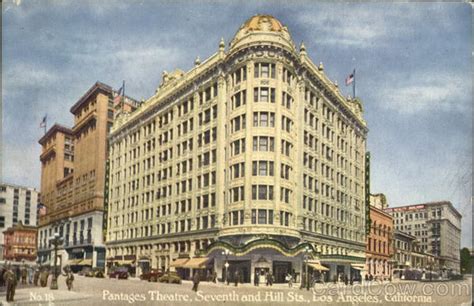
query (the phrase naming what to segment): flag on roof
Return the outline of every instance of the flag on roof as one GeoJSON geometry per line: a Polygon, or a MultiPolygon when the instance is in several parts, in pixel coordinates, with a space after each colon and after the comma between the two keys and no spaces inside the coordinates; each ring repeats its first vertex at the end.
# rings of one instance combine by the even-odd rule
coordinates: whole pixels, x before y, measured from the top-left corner
{"type": "Polygon", "coordinates": [[[47,115],[45,115],[42,120],[39,126],[40,128],[44,128],[46,127],[47,119],[47,115]]]}
{"type": "Polygon", "coordinates": [[[347,86],[353,83],[354,81],[355,75],[355,71],[354,69],[353,73],[350,74],[345,80],[345,82],[346,86],[347,86]]]}

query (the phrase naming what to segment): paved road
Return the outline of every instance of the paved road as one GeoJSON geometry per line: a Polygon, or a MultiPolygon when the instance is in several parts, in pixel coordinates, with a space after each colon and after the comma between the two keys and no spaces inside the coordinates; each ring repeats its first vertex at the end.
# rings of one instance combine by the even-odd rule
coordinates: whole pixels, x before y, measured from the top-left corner
{"type": "MultiPolygon", "coordinates": [[[[313,290],[308,291],[279,284],[269,287],[264,286],[256,287],[246,284],[237,287],[218,284],[201,283],[197,293],[192,292],[192,282],[185,282],[181,285],[152,283],[135,279],[125,280],[88,278],[76,275],[73,291],[68,293],[63,276],[59,280],[59,290],[52,291],[47,288],[18,288],[14,305],[78,305],[82,306],[105,305],[190,305],[194,306],[207,305],[321,305],[427,305],[453,306],[458,305],[471,305],[472,297],[471,278],[461,281],[437,283],[399,282],[371,285],[337,286],[332,284],[324,285],[319,285],[313,290]]],[[[3,305],[10,305],[5,302],[5,295],[3,291],[0,296],[3,305]]]]}

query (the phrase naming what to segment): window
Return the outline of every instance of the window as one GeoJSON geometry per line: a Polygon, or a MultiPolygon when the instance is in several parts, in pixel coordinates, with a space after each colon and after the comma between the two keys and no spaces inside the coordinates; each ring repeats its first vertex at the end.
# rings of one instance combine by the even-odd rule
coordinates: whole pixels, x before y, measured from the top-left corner
{"type": "Polygon", "coordinates": [[[275,73],[276,69],[275,64],[265,63],[256,63],[254,66],[254,77],[257,78],[275,78],[275,73]]]}
{"type": "Polygon", "coordinates": [[[241,106],[246,104],[246,90],[241,90],[243,91],[238,92],[233,96],[232,97],[232,109],[235,109],[241,106]]]}
{"type": "Polygon", "coordinates": [[[252,199],[255,200],[273,200],[273,186],[269,185],[252,185],[252,199]]]}
{"type": "Polygon", "coordinates": [[[253,150],[256,151],[269,151],[274,152],[274,137],[259,136],[255,136],[254,138],[253,136],[253,150]]]}
{"type": "Polygon", "coordinates": [[[274,88],[264,87],[256,87],[258,88],[254,88],[254,102],[269,102],[274,103],[275,101],[275,90],[274,88]]]}
{"type": "Polygon", "coordinates": [[[233,79],[234,85],[246,80],[247,79],[246,68],[245,66],[242,67],[237,69],[233,74],[233,79]]]}
{"type": "Polygon", "coordinates": [[[274,174],[274,162],[272,161],[253,161],[252,168],[252,175],[255,176],[273,176],[274,174]]]}
{"type": "Polygon", "coordinates": [[[274,127],[275,123],[275,114],[272,112],[254,112],[253,115],[253,126],[256,127],[260,126],[263,127],[274,127]]]}
{"type": "Polygon", "coordinates": [[[242,129],[245,129],[246,127],[246,115],[244,114],[245,115],[238,116],[231,120],[231,128],[232,132],[236,132],[242,129]]]}
{"type": "Polygon", "coordinates": [[[268,211],[259,209],[258,212],[258,224],[266,224],[267,222],[267,212],[268,211]]]}
{"type": "Polygon", "coordinates": [[[231,152],[233,156],[240,154],[245,152],[245,138],[241,138],[243,139],[239,139],[231,143],[231,152]]]}

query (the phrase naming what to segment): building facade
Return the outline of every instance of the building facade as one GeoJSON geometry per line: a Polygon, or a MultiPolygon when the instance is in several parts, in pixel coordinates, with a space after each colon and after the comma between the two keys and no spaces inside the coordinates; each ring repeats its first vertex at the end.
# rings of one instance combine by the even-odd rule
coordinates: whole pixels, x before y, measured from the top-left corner
{"type": "Polygon", "coordinates": [[[393,216],[396,229],[407,233],[416,237],[419,247],[420,252],[429,254],[434,256],[435,269],[448,269],[459,273],[460,265],[461,215],[450,202],[444,201],[410,205],[399,207],[389,208],[385,210],[393,216]]]}
{"type": "Polygon", "coordinates": [[[3,259],[11,261],[20,262],[24,261],[35,262],[37,257],[37,226],[32,226],[24,225],[20,222],[14,225],[3,232],[4,238],[4,255],[3,259]]]}
{"type": "Polygon", "coordinates": [[[103,236],[104,204],[107,150],[107,136],[114,118],[114,98],[116,94],[110,86],[97,82],[69,109],[74,116],[74,126],[69,128],[56,124],[38,141],[42,146],[42,153],[40,157],[42,165],[41,187],[42,193],[42,202],[47,208],[46,214],[40,218],[40,225],[38,237],[39,261],[43,263],[51,262],[53,248],[50,239],[57,231],[63,240],[58,259],[61,265],[68,264],[79,266],[105,267],[105,248],[103,236]]]}
{"type": "Polygon", "coordinates": [[[366,270],[367,274],[375,279],[385,280],[390,278],[393,267],[392,261],[393,251],[393,236],[394,226],[393,219],[391,215],[382,210],[388,206],[385,196],[381,193],[376,195],[371,195],[370,216],[371,225],[369,235],[367,236],[366,255],[366,270]]]}
{"type": "Polygon", "coordinates": [[[17,224],[21,223],[28,226],[37,226],[37,209],[39,194],[37,190],[33,188],[8,184],[1,184],[0,188],[0,256],[3,260],[4,248],[4,231],[7,229],[12,227],[17,224]]]}
{"type": "Polygon", "coordinates": [[[336,83],[329,80],[322,64],[315,65],[307,55],[304,44],[297,50],[286,27],[271,16],[257,15],[246,21],[236,33],[227,51],[223,39],[216,53],[202,62],[196,59],[194,68],[187,72],[177,70],[171,73],[164,72],[162,83],[155,94],[133,113],[117,118],[110,136],[110,167],[107,239],[108,259],[110,263],[131,257],[139,271],[146,267],[176,268],[185,278],[192,273],[191,269],[200,267],[216,271],[220,279],[239,271],[244,282],[251,282],[256,272],[272,271],[277,281],[283,282],[286,273],[293,271],[300,275],[304,258],[318,261],[327,271],[326,278],[332,278],[341,273],[349,273],[365,264],[365,158],[367,130],[360,100],[343,97],[336,83]]]}

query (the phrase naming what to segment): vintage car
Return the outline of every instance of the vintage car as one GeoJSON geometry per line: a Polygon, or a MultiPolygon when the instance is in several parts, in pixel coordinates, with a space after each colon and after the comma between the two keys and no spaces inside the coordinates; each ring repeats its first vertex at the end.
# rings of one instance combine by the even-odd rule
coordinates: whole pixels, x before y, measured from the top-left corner
{"type": "Polygon", "coordinates": [[[129,274],[128,269],[127,267],[115,267],[117,268],[112,268],[110,272],[109,273],[109,278],[124,279],[128,279],[129,274]]]}
{"type": "Polygon", "coordinates": [[[161,269],[151,269],[151,270],[140,275],[140,279],[142,280],[146,280],[154,282],[157,282],[159,278],[163,275],[163,273],[161,269]]]}
{"type": "Polygon", "coordinates": [[[90,274],[92,270],[93,269],[89,267],[84,267],[80,272],[79,270],[78,275],[87,276],[89,276],[86,274],[90,274]]]}
{"type": "Polygon", "coordinates": [[[166,283],[181,284],[181,279],[179,275],[175,272],[168,272],[159,277],[158,281],[161,282],[166,283]]]}

